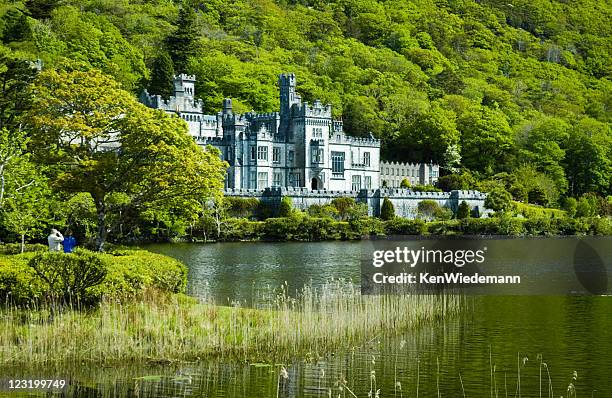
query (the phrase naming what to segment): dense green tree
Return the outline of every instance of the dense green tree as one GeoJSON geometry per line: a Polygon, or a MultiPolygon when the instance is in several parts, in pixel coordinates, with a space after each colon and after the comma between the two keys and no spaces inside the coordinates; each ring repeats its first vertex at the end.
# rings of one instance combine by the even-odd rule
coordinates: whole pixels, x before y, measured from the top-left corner
{"type": "Polygon", "coordinates": [[[48,70],[40,75],[35,85],[36,101],[30,116],[33,149],[39,160],[54,165],[50,177],[55,188],[68,192],[85,192],[90,194],[96,208],[97,220],[96,249],[102,250],[110,229],[109,216],[112,212],[113,197],[124,195],[132,208],[141,212],[148,209],[183,208],[196,209],[201,198],[214,197],[222,187],[224,175],[224,164],[219,158],[218,151],[212,149],[202,150],[187,133],[187,126],[181,119],[144,107],[108,77],[96,71],[82,72],[59,72],[48,70]]]}
{"type": "Polygon", "coordinates": [[[611,193],[612,183],[612,134],[608,125],[591,119],[585,118],[575,125],[568,138],[566,163],[568,178],[570,182],[570,192],[575,196],[588,192],[600,192],[606,194],[611,193]]]}
{"type": "Polygon", "coordinates": [[[167,52],[161,51],[155,60],[152,68],[151,77],[148,88],[149,93],[155,95],[161,95],[163,99],[167,99],[174,94],[174,69],[172,61],[167,52]]]}
{"type": "Polygon", "coordinates": [[[30,14],[33,18],[40,19],[46,19],[50,18],[52,11],[60,5],[61,0],[26,0],[25,4],[30,14]]]}
{"type": "Polygon", "coordinates": [[[407,178],[403,178],[400,184],[400,188],[410,188],[410,185],[411,187],[409,180],[407,178]]]}
{"type": "Polygon", "coordinates": [[[169,52],[174,64],[174,68],[177,73],[186,73],[188,65],[189,58],[196,55],[198,50],[198,41],[197,18],[195,7],[189,1],[185,1],[179,9],[179,15],[176,24],[176,30],[167,38],[167,44],[169,52]]]}
{"type": "Polygon", "coordinates": [[[27,15],[21,10],[17,8],[10,8],[4,16],[4,27],[2,30],[2,41],[6,43],[28,40],[31,36],[31,30],[27,15]]]}
{"type": "Polygon", "coordinates": [[[505,164],[511,159],[513,146],[512,133],[506,116],[501,112],[484,107],[479,110],[464,114],[459,118],[458,127],[461,132],[462,144],[462,155],[464,165],[473,170],[491,174],[495,171],[502,171],[505,164]]]}

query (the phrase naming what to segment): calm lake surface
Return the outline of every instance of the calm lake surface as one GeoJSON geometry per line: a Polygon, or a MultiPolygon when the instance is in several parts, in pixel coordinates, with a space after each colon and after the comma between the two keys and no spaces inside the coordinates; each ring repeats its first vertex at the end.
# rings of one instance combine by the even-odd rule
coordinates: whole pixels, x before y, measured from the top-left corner
{"type": "MultiPolygon", "coordinates": [[[[391,337],[375,336],[361,347],[327,354],[309,361],[299,358],[286,364],[289,379],[279,378],[279,367],[262,364],[217,361],[152,367],[62,368],[79,387],[71,389],[72,396],[209,397],[328,397],[330,388],[334,397],[353,397],[347,390],[339,391],[337,380],[346,380],[351,391],[358,397],[367,397],[369,391],[380,389],[380,397],[438,397],[459,397],[491,397],[549,397],[549,377],[555,397],[568,397],[568,384],[573,383],[578,397],[612,397],[612,297],[589,296],[476,296],[469,299],[470,307],[463,315],[391,337]]],[[[306,284],[320,285],[335,277],[359,283],[362,242],[323,242],[319,243],[265,243],[171,244],[149,246],[147,249],[176,257],[189,265],[189,293],[222,304],[258,305],[285,283],[289,292],[294,292],[306,284]]],[[[531,251],[550,258],[552,252],[565,257],[572,240],[548,238],[524,241],[531,251]]],[[[594,244],[604,251],[603,260],[608,268],[612,258],[610,240],[598,240],[594,244]]],[[[508,252],[508,263],[517,263],[524,260],[518,253],[508,252]]],[[[493,239],[488,247],[497,245],[493,239]]],[[[49,369],[48,374],[60,372],[49,369]]]]}

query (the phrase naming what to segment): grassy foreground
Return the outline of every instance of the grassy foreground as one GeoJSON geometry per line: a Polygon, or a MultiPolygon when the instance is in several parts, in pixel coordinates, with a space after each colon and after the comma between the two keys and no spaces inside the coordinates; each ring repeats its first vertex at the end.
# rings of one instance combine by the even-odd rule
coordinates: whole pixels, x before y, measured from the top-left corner
{"type": "Polygon", "coordinates": [[[298,353],[322,354],[336,348],[358,344],[384,331],[396,331],[459,312],[463,299],[453,296],[410,296],[404,295],[362,296],[356,287],[335,281],[319,289],[305,288],[298,299],[292,299],[281,293],[270,307],[264,310],[217,306],[201,303],[192,298],[178,294],[160,294],[151,291],[129,304],[103,300],[97,308],[88,312],[66,310],[51,317],[49,311],[42,309],[29,310],[9,308],[0,309],[0,365],[73,361],[104,362],[125,361],[158,361],[195,359],[211,356],[233,356],[251,360],[284,357],[298,353]]]}

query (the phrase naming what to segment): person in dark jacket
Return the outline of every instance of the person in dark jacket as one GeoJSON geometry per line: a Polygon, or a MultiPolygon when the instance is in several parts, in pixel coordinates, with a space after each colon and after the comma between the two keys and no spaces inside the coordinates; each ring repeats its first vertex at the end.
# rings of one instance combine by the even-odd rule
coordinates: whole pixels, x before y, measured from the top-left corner
{"type": "Polygon", "coordinates": [[[72,253],[74,249],[77,245],[77,241],[70,230],[67,232],[67,236],[64,239],[63,243],[63,247],[64,253],[72,253]]]}

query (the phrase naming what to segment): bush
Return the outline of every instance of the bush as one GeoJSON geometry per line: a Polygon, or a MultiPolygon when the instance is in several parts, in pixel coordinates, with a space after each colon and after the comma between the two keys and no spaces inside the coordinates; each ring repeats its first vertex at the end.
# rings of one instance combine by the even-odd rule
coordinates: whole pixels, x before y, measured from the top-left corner
{"type": "MultiPolygon", "coordinates": [[[[0,254],[11,255],[17,254],[21,253],[21,247],[20,243],[8,243],[4,244],[0,244],[0,254]]],[[[47,245],[35,243],[33,244],[25,244],[24,252],[31,252],[48,251],[49,249],[47,245]]]]}
{"type": "Polygon", "coordinates": [[[381,208],[381,213],[380,218],[383,220],[390,220],[394,218],[395,216],[395,210],[393,204],[388,198],[389,197],[385,197],[381,208]]]}
{"type": "Polygon", "coordinates": [[[459,229],[460,221],[458,220],[450,220],[448,221],[437,221],[431,222],[426,225],[428,234],[440,236],[453,235],[461,234],[459,229]]]}
{"type": "Polygon", "coordinates": [[[5,256],[0,256],[0,303],[15,305],[19,305],[33,301],[37,301],[43,296],[44,288],[44,284],[37,276],[33,269],[28,266],[28,259],[32,257],[30,253],[21,255],[5,256]]]}
{"type": "Polygon", "coordinates": [[[223,204],[226,209],[227,213],[232,217],[247,218],[254,217],[256,211],[260,205],[260,201],[256,198],[224,197],[223,204]]]}
{"type": "Polygon", "coordinates": [[[384,222],[385,233],[388,235],[423,235],[427,230],[426,224],[423,220],[417,219],[413,220],[402,218],[396,218],[384,222]]]}
{"type": "Polygon", "coordinates": [[[79,300],[81,304],[92,305],[104,298],[122,300],[141,293],[151,288],[166,292],[176,293],[185,291],[187,280],[187,269],[182,263],[170,257],[141,250],[118,250],[114,254],[90,252],[81,249],[72,254],[46,252],[35,255],[29,254],[0,257],[0,302],[16,305],[24,305],[30,303],[40,303],[53,298],[69,301],[79,300]]]}
{"type": "Polygon", "coordinates": [[[456,216],[457,219],[464,219],[469,217],[470,215],[470,207],[467,202],[463,201],[459,204],[456,216]]]}
{"type": "Polygon", "coordinates": [[[231,241],[254,240],[260,239],[262,234],[264,222],[252,221],[241,218],[232,218],[226,220],[222,226],[220,239],[223,241],[231,241]]]}
{"type": "Polygon", "coordinates": [[[46,252],[37,254],[27,263],[44,283],[45,289],[45,293],[53,299],[59,299],[64,302],[83,302],[87,297],[86,293],[88,289],[100,284],[104,281],[107,271],[106,267],[98,254],[85,250],[80,249],[71,254],[54,252],[46,252]]]}
{"type": "Polygon", "coordinates": [[[540,205],[544,206],[548,204],[548,199],[546,193],[542,188],[538,187],[534,187],[533,189],[528,192],[528,202],[531,203],[540,205]]]}
{"type": "Polygon", "coordinates": [[[293,207],[291,198],[287,197],[282,197],[279,207],[277,216],[280,217],[289,217],[292,213],[293,207]]]}
{"type": "Polygon", "coordinates": [[[400,184],[400,188],[404,188],[405,189],[410,188],[410,183],[408,179],[407,178],[403,178],[400,184]]]}
{"type": "Polygon", "coordinates": [[[539,206],[521,203],[519,202],[514,202],[513,205],[515,214],[522,216],[526,218],[562,218],[567,216],[566,212],[562,210],[549,208],[544,208],[539,206]]]}
{"type": "Polygon", "coordinates": [[[506,210],[510,207],[511,201],[511,195],[504,189],[500,187],[492,189],[488,194],[484,204],[486,208],[490,209],[496,212],[501,212],[506,210]]]}
{"type": "Polygon", "coordinates": [[[577,201],[575,198],[571,197],[567,197],[566,199],[565,197],[563,204],[563,208],[566,212],[569,217],[573,217],[576,215],[577,207],[577,201]]]}
{"type": "Polygon", "coordinates": [[[446,209],[443,209],[436,201],[432,200],[423,200],[418,203],[417,208],[417,213],[418,217],[430,221],[436,219],[442,219],[440,220],[450,219],[452,216],[452,212],[450,212],[446,209]]]}

